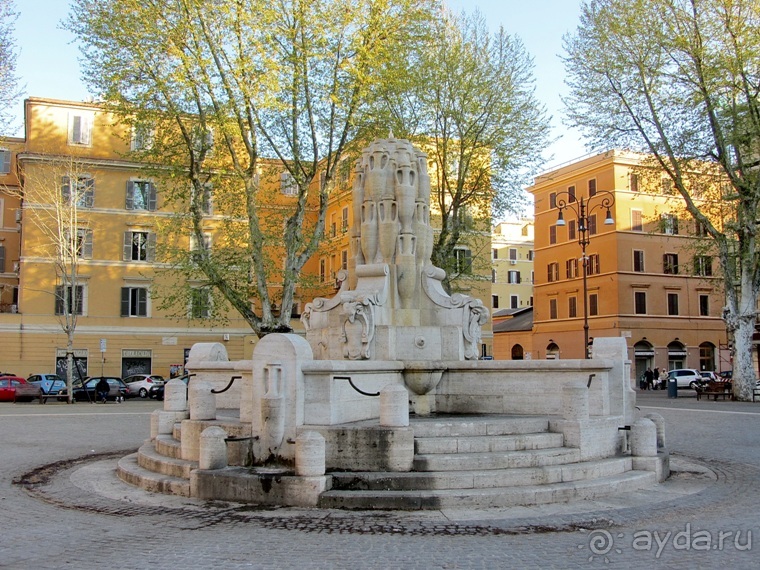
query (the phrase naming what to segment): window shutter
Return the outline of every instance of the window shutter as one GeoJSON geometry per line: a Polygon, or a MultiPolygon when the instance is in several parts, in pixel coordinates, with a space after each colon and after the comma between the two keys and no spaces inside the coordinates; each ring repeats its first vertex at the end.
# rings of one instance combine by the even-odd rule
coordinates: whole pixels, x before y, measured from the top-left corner
{"type": "Polygon", "coordinates": [[[0,246],[0,273],[4,273],[5,271],[5,260],[6,254],[5,248],[4,246],[0,246]]]}
{"type": "Polygon", "coordinates": [[[93,255],[93,234],[92,230],[84,230],[84,236],[83,253],[82,257],[85,259],[92,259],[93,255]]]}
{"type": "Polygon", "coordinates": [[[55,286],[55,315],[63,315],[64,311],[63,286],[55,286]]]}
{"type": "Polygon", "coordinates": [[[135,187],[134,181],[129,180],[126,184],[126,192],[125,209],[130,210],[134,209],[134,185],[135,187]]]}
{"type": "Polygon", "coordinates": [[[143,288],[139,288],[137,291],[137,310],[135,314],[138,316],[147,316],[147,289],[143,288]]]}
{"type": "Polygon", "coordinates": [[[83,286],[76,286],[74,290],[74,294],[71,296],[72,300],[73,307],[70,307],[71,314],[75,314],[79,315],[83,314],[83,286]]]}
{"type": "Polygon", "coordinates": [[[91,119],[89,116],[82,116],[80,126],[81,124],[81,129],[80,136],[78,142],[85,145],[89,145],[91,141],[91,126],[92,128],[91,119]]]}
{"type": "Polygon", "coordinates": [[[64,175],[62,178],[61,188],[63,201],[68,204],[71,200],[71,192],[70,177],[64,175]]]}
{"type": "Polygon", "coordinates": [[[121,316],[124,317],[129,316],[130,289],[126,287],[121,287],[121,316]]]}
{"type": "Polygon", "coordinates": [[[516,283],[519,284],[521,283],[521,274],[518,270],[518,272],[516,272],[516,283]]]}
{"type": "Polygon", "coordinates": [[[155,184],[149,183],[148,211],[155,211],[157,207],[157,192],[155,184]]]}
{"type": "Polygon", "coordinates": [[[93,178],[85,178],[84,181],[85,188],[84,199],[84,207],[88,208],[92,208],[94,205],[94,190],[95,182],[93,178]]]}
{"type": "Polygon", "coordinates": [[[130,261],[132,258],[132,250],[133,236],[133,232],[129,231],[124,233],[123,250],[123,261],[130,261]]]}
{"type": "Polygon", "coordinates": [[[78,115],[72,116],[72,143],[82,143],[82,117],[78,115]]]}
{"type": "Polygon", "coordinates": [[[10,173],[11,155],[10,150],[2,149],[0,151],[0,173],[10,173]]]}
{"type": "Polygon", "coordinates": [[[149,233],[147,240],[147,257],[146,261],[152,262],[155,261],[156,245],[156,233],[149,233]]]}

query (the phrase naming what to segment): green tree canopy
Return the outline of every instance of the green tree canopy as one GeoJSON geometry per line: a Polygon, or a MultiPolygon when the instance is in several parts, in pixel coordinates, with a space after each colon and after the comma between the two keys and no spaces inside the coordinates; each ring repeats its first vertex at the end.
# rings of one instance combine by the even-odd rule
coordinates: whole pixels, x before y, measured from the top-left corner
{"type": "Polygon", "coordinates": [[[734,391],[742,400],[750,399],[755,376],[752,366],[752,336],[755,329],[757,296],[760,291],[760,254],[756,240],[760,199],[760,23],[760,4],[755,0],[593,0],[583,5],[581,22],[575,33],[565,37],[566,63],[570,93],[566,100],[569,122],[583,130],[594,148],[622,147],[651,155],[654,165],[668,174],[690,214],[705,228],[715,245],[724,272],[726,301],[724,318],[735,339],[734,391]],[[689,183],[690,173],[708,170],[717,171],[730,188],[721,198],[732,212],[717,225],[705,210],[689,183]]]}
{"type": "Polygon", "coordinates": [[[186,252],[177,247],[169,252],[174,267],[185,277],[202,280],[241,314],[258,334],[290,330],[289,318],[302,267],[317,248],[324,231],[328,188],[349,142],[360,137],[369,98],[387,71],[401,67],[406,53],[424,37],[436,0],[163,0],[75,0],[67,26],[81,40],[86,82],[127,123],[158,126],[151,144],[138,153],[139,159],[162,166],[153,175],[163,172],[174,182],[167,185],[165,199],[186,208],[174,229],[191,232],[197,244],[204,243],[209,222],[208,195],[224,216],[224,238],[213,242],[210,251],[186,252]],[[279,198],[263,190],[262,179],[282,176],[294,185],[293,196],[283,205],[279,198]]]}

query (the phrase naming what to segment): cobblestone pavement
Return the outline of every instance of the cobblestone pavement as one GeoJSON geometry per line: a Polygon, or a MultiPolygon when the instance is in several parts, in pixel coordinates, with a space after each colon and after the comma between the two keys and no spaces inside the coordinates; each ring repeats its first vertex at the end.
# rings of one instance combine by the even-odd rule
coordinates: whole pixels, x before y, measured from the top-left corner
{"type": "Polygon", "coordinates": [[[4,531],[0,543],[0,568],[174,568],[577,568],[610,567],[643,568],[755,568],[760,539],[760,441],[760,404],[702,401],[682,395],[670,401],[663,392],[643,392],[638,401],[642,413],[659,412],[666,420],[668,444],[674,455],[675,475],[656,490],[628,494],[601,501],[533,508],[370,513],[299,509],[260,509],[229,503],[206,504],[190,499],[147,494],[119,482],[113,474],[116,458],[136,449],[149,434],[149,415],[159,404],[148,401],[130,401],[122,405],[0,404],[0,458],[0,518],[4,531]]]}

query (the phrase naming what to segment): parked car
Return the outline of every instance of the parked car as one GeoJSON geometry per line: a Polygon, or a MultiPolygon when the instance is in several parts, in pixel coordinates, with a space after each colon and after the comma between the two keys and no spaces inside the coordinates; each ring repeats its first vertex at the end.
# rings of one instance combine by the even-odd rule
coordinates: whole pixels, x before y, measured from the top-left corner
{"type": "MultiPolygon", "coordinates": [[[[74,400],[96,402],[97,400],[97,393],[96,386],[102,377],[89,377],[82,381],[78,379],[73,381],[72,391],[74,400]]],[[[118,377],[105,377],[111,388],[108,398],[109,400],[124,399],[128,396],[129,390],[126,384],[118,377]]],[[[66,387],[58,393],[58,400],[67,399],[68,393],[66,387]]]]}
{"type": "Polygon", "coordinates": [[[43,394],[52,395],[58,394],[63,389],[66,387],[66,381],[56,374],[34,374],[27,377],[27,382],[37,385],[41,390],[43,394]]]}
{"type": "Polygon", "coordinates": [[[710,371],[701,371],[700,373],[705,382],[715,382],[722,381],[720,377],[714,372],[710,371]]]}
{"type": "Polygon", "coordinates": [[[164,378],[159,375],[137,374],[123,378],[123,381],[129,389],[130,395],[132,397],[138,396],[142,398],[147,398],[149,394],[149,390],[154,386],[163,386],[164,382],[164,378]]]}
{"type": "Polygon", "coordinates": [[[698,370],[692,369],[676,369],[668,371],[668,382],[675,378],[678,389],[685,388],[689,388],[693,389],[706,383],[706,381],[698,370]]]}
{"type": "MultiPolygon", "coordinates": [[[[148,396],[152,399],[163,400],[164,398],[165,387],[165,383],[157,384],[152,386],[149,390],[148,396]]],[[[183,381],[187,385],[190,377],[188,375],[176,378],[173,379],[179,379],[183,381]]]]}
{"type": "Polygon", "coordinates": [[[30,384],[23,378],[16,376],[2,376],[0,379],[0,401],[10,402],[31,401],[40,396],[40,387],[30,384]]]}
{"type": "Polygon", "coordinates": [[[727,370],[729,371],[723,371],[718,374],[719,377],[724,381],[731,381],[732,379],[732,370],[727,370]]]}

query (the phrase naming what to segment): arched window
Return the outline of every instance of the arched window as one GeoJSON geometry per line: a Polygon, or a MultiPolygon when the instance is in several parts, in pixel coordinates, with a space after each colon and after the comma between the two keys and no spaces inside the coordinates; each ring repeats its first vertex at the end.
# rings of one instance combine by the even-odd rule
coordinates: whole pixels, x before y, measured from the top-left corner
{"type": "Polygon", "coordinates": [[[686,348],[680,341],[676,340],[668,344],[668,369],[671,370],[684,368],[684,364],[686,359],[687,353],[686,348]]]}
{"type": "Polygon", "coordinates": [[[524,358],[524,352],[523,348],[520,344],[516,344],[512,347],[511,354],[511,359],[514,360],[523,360],[524,358]]]}
{"type": "Polygon", "coordinates": [[[560,350],[558,345],[552,342],[547,345],[546,350],[546,359],[560,359],[560,350]]]}

